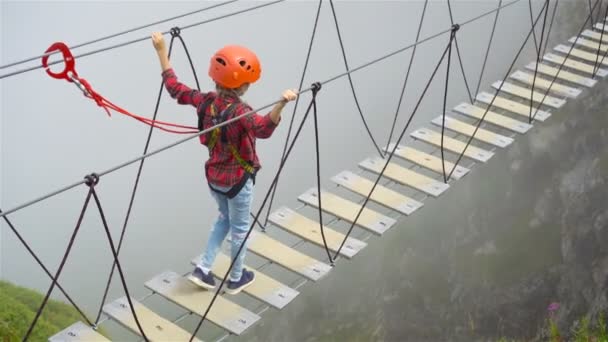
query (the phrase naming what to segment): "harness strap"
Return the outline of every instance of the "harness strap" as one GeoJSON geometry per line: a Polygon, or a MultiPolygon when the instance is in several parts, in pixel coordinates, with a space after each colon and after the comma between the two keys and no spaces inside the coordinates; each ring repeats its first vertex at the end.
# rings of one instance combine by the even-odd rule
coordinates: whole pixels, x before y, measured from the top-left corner
{"type": "MultiPolygon", "coordinates": [[[[216,128],[209,133],[208,134],[207,146],[210,152],[216,147],[218,140],[221,135],[222,142],[226,143],[232,155],[240,166],[245,170],[248,175],[255,175],[255,168],[241,156],[236,146],[232,142],[228,141],[226,133],[227,127],[223,126],[224,127],[216,128]]],[[[216,125],[226,120],[232,116],[238,105],[229,104],[219,116],[217,115],[215,106],[213,103],[214,99],[210,98],[204,102],[198,112],[198,126],[199,130],[204,130],[203,119],[206,108],[209,107],[214,124],[216,125]]]]}

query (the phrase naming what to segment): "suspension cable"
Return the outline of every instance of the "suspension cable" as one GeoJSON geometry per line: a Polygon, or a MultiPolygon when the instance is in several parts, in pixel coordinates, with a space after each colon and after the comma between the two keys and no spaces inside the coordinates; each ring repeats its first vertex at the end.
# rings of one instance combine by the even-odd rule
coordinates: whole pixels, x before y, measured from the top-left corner
{"type": "MultiPolygon", "coordinates": [[[[180,27],[181,30],[183,30],[216,21],[240,14],[276,4],[286,1],[287,0],[276,0],[271,2],[265,3],[216,17],[180,27]]],[[[79,58],[88,56],[118,48],[130,45],[136,43],[148,40],[151,37],[146,36],[102,48],[94,50],[74,56],[74,58],[79,58]]],[[[0,79],[2,79],[43,68],[44,67],[41,65],[31,67],[18,70],[1,75],[0,74],[0,79]]],[[[59,61],[49,62],[47,66],[63,63],[60,59],[59,61]]],[[[170,34],[170,31],[166,31],[161,34],[165,35],[170,34]]]]}
{"type": "MultiPolygon", "coordinates": [[[[223,2],[178,15],[168,18],[153,22],[153,23],[143,25],[128,29],[123,31],[108,35],[88,41],[68,47],[72,50],[120,36],[159,24],[165,23],[170,21],[217,8],[239,1],[240,0],[230,0],[223,2]]],[[[0,69],[3,69],[39,59],[56,54],[59,51],[53,51],[40,55],[5,64],[0,66],[0,69]]]]}

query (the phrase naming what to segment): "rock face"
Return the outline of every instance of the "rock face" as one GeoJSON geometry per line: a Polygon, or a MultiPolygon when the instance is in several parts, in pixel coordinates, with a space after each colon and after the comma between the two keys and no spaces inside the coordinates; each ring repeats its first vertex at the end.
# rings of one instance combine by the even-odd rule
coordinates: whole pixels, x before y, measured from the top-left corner
{"type": "Polygon", "coordinates": [[[461,239],[443,242],[447,246],[442,251],[447,255],[465,255],[468,259],[460,265],[457,259],[452,259],[448,268],[450,274],[446,286],[452,289],[448,313],[441,325],[455,328],[445,330],[441,338],[450,339],[490,338],[494,339],[504,336],[523,339],[546,339],[547,307],[552,301],[561,304],[554,315],[564,337],[568,337],[578,320],[586,315],[593,320],[608,310],[608,140],[605,133],[608,122],[604,109],[608,103],[603,86],[599,86],[580,100],[575,101],[553,118],[554,122],[541,128],[545,146],[540,147],[533,140],[540,138],[532,133],[528,142],[514,147],[506,163],[511,165],[521,157],[525,162],[516,168],[508,167],[510,175],[498,171],[497,177],[511,177],[513,182],[504,199],[510,205],[501,212],[485,209],[479,200],[480,209],[474,211],[468,227],[460,231],[461,239]],[[481,224],[479,216],[485,216],[496,223],[492,225],[481,224]],[[519,216],[520,220],[505,219],[512,215],[519,216]],[[529,179],[534,179],[535,184],[530,184],[529,179]],[[512,224],[519,221],[521,226],[512,224]]]}
{"type": "MultiPolygon", "coordinates": [[[[455,328],[445,330],[441,338],[450,339],[490,338],[495,339],[503,336],[522,339],[546,339],[547,306],[554,301],[560,304],[555,317],[564,337],[568,337],[577,321],[586,316],[596,319],[600,313],[608,312],[608,140],[605,133],[608,122],[604,109],[607,103],[602,87],[594,90],[583,99],[574,102],[562,111],[551,126],[542,127],[546,147],[539,148],[532,140],[514,147],[509,159],[524,158],[525,163],[517,168],[508,168],[513,182],[504,199],[510,206],[500,212],[481,207],[472,214],[468,227],[460,231],[461,239],[443,242],[448,246],[442,251],[447,255],[463,255],[467,257],[466,262],[459,263],[458,259],[452,259],[448,268],[450,274],[446,286],[452,290],[448,313],[441,325],[455,328]],[[480,223],[479,217],[485,215],[495,224],[491,225],[480,223]],[[535,184],[530,184],[529,179],[534,179],[535,184]],[[520,221],[521,226],[512,224],[520,221]]],[[[497,177],[510,177],[499,171],[497,177]]]]}

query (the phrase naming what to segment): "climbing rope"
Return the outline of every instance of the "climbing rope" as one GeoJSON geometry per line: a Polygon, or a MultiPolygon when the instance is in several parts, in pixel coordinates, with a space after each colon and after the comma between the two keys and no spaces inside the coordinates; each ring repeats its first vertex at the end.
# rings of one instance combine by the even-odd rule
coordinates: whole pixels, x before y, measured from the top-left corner
{"type": "Polygon", "coordinates": [[[85,199],[84,204],[79,215],[77,222],[63,256],[59,266],[57,270],[52,278],[52,282],[48,289],[44,298],[39,308],[36,313],[34,318],[27,331],[23,339],[24,342],[28,339],[40,317],[40,316],[48,301],[52,292],[55,287],[70,253],[76,237],[80,229],[82,222],[90,201],[92,194],[92,187],[89,187],[89,190],[85,199]]]}
{"type": "Polygon", "coordinates": [[[591,0],[588,0],[589,10],[589,16],[591,17],[590,24],[590,25],[593,29],[593,22],[595,22],[594,17],[593,19],[594,6],[592,9],[591,0]]]}
{"type": "MultiPolygon", "coordinates": [[[[564,58],[563,62],[560,64],[556,73],[553,77],[549,85],[537,107],[531,121],[533,121],[545,99],[570,55],[573,48],[576,42],[579,38],[587,23],[590,19],[592,17],[588,15],[586,19],[578,33],[575,41],[564,58]]],[[[534,22],[524,41],[521,46],[502,80],[502,81],[496,92],[498,94],[509,75],[530,37],[534,31],[540,17],[549,3],[545,2],[544,6],[534,22]]],[[[466,143],[465,147],[458,157],[453,167],[448,176],[448,181],[461,160],[472,141],[490,109],[493,104],[496,97],[493,97],[477,124],[473,133],[466,143]]],[[[594,7],[598,5],[599,0],[596,0],[594,7]]]]}
{"type": "MultiPolygon", "coordinates": [[[[121,249],[127,227],[134,202],[145,160],[146,159],[142,159],[139,164],[138,169],[131,194],[119,240],[117,250],[117,255],[119,254],[121,249]]],[[[188,59],[193,74],[196,81],[197,88],[200,92],[200,87],[191,56],[183,39],[178,28],[173,28],[171,31],[171,38],[168,51],[168,57],[171,57],[173,45],[175,38],[179,39],[188,59]]],[[[114,263],[111,268],[111,269],[98,312],[96,319],[96,324],[98,323],[101,317],[104,303],[105,304],[110,286],[112,281],[116,265],[114,263]]],[[[159,92],[157,96],[154,112],[152,120],[156,120],[158,114],[160,103],[164,89],[164,81],[161,81],[159,92]]],[[[154,127],[150,126],[142,154],[146,154],[148,151],[154,127]]]]}
{"type": "MultiPolygon", "coordinates": [[[[417,49],[417,44],[413,49],[408,66],[399,98],[393,121],[387,142],[385,152],[385,156],[387,152],[395,129],[398,117],[405,93],[411,70],[417,49]]],[[[420,36],[428,4],[428,0],[425,0],[421,16],[419,23],[415,42],[418,43],[420,36]]]]}
{"type": "Polygon", "coordinates": [[[48,269],[29,245],[18,231],[10,220],[5,215],[4,220],[14,234],[29,253],[35,260],[41,268],[42,268],[49,278],[55,282],[57,287],[70,303],[78,312],[85,321],[90,325],[94,325],[90,319],[86,315],[83,311],[67,293],[48,269]]]}
{"type": "Polygon", "coordinates": [[[547,36],[547,45],[546,43],[542,54],[544,55],[548,46],[549,40],[552,30],[553,26],[557,11],[558,3],[559,5],[559,0],[555,0],[550,23],[547,36]]]}
{"type": "MultiPolygon", "coordinates": [[[[454,35],[454,42],[460,67],[461,72],[462,74],[469,99],[470,103],[473,104],[474,102],[466,75],[458,43],[458,41],[454,35]]],[[[455,24],[452,12],[451,4],[450,0],[447,0],[447,5],[450,18],[450,21],[453,28],[455,24]]]]}
{"type": "MultiPolygon", "coordinates": [[[[528,0],[529,14],[530,21],[531,25],[535,26],[534,23],[534,18],[532,4],[532,0],[528,0]]],[[[536,31],[534,29],[532,32],[534,42],[535,50],[538,51],[539,49],[539,48],[536,35],[536,31]]]]}
{"type": "MultiPolygon", "coordinates": [[[[383,158],[384,156],[381,149],[372,134],[368,124],[364,116],[360,105],[358,99],[350,73],[347,73],[348,79],[355,103],[361,119],[368,134],[379,155],[383,158]]],[[[334,21],[339,42],[341,50],[344,63],[346,70],[350,70],[346,54],[345,49],[341,35],[339,25],[335,8],[333,2],[333,0],[329,0],[330,5],[334,21]]]]}
{"type": "MultiPolygon", "coordinates": [[[[580,38],[581,34],[585,29],[586,24],[591,20],[591,16],[587,16],[585,21],[579,30],[576,36],[575,40],[570,47],[568,51],[564,57],[563,62],[559,66],[556,74],[551,81],[542,98],[536,108],[535,114],[532,118],[531,122],[534,120],[541,106],[548,95],[553,85],[566,62],[569,58],[573,49],[580,38]]],[[[597,7],[601,0],[597,0],[593,6],[593,11],[597,7]]],[[[603,57],[601,63],[603,63],[603,57]]],[[[605,53],[604,57],[607,55],[605,53]]]]}
{"type": "Polygon", "coordinates": [[[317,95],[321,88],[321,84],[317,84],[313,87],[312,94],[312,99],[311,101],[313,110],[314,126],[315,139],[316,157],[316,165],[317,187],[317,209],[319,220],[319,225],[323,243],[324,248],[327,254],[330,265],[334,267],[334,261],[329,250],[326,239],[325,234],[323,222],[322,203],[321,176],[320,155],[320,150],[319,135],[318,124],[317,105],[316,101],[317,95]]]}
{"type": "MultiPolygon", "coordinates": [[[[318,25],[322,4],[322,0],[319,0],[317,8],[312,32],[305,61],[304,66],[299,83],[298,90],[300,92],[303,86],[309,63],[318,25]]],[[[284,145],[281,157],[280,164],[285,163],[285,156],[293,127],[299,103],[300,97],[298,96],[295,101],[284,145]]],[[[277,186],[273,190],[264,221],[263,225],[260,223],[262,231],[265,231],[273,205],[276,192],[277,186]]]]}
{"type": "Polygon", "coordinates": [[[94,181],[89,180],[87,184],[90,188],[101,218],[108,241],[112,252],[114,264],[118,270],[123,289],[125,293],[129,306],[131,312],[136,323],[138,329],[145,341],[149,341],[137,316],[128,288],[124,273],[118,258],[118,253],[115,247],[102,206],[97,193],[95,190],[95,185],[99,182],[99,177],[93,173],[90,178],[94,181]]]}
{"type": "Polygon", "coordinates": [[[445,163],[444,143],[445,129],[445,122],[447,102],[449,81],[450,77],[451,56],[452,52],[452,47],[456,40],[456,34],[459,29],[459,25],[455,24],[453,26],[448,45],[448,55],[446,69],[446,74],[444,91],[443,104],[442,118],[441,133],[440,150],[442,162],[442,172],[444,183],[448,184],[448,178],[446,174],[445,163]]]}
{"type": "MultiPolygon", "coordinates": [[[[541,33],[540,39],[540,43],[536,51],[536,60],[534,72],[531,87],[530,94],[531,92],[530,98],[529,123],[533,122],[532,121],[532,116],[534,105],[534,96],[536,92],[536,81],[538,74],[538,66],[541,61],[541,55],[540,53],[542,49],[545,31],[547,19],[547,15],[549,11],[549,0],[545,0],[544,15],[543,23],[541,33]]],[[[543,11],[540,12],[543,13],[543,11]]]]}
{"type": "Polygon", "coordinates": [[[361,215],[382,177],[385,171],[393,157],[398,147],[414,117],[432,82],[448,51],[449,45],[447,45],[442,54],[429,79],[410,116],[405,126],[401,132],[393,148],[387,158],[381,171],[379,172],[373,185],[356,215],[339,247],[334,256],[334,259],[337,258],[341,250],[344,246],[348,238],[352,232],[361,215]]]}
{"type": "Polygon", "coordinates": [[[476,89],[475,94],[478,94],[481,84],[487,63],[488,58],[491,47],[495,33],[500,12],[500,8],[503,0],[499,0],[498,7],[497,5],[498,9],[496,12],[490,36],[488,41],[488,45],[486,49],[486,51],[479,78],[476,89]]]}
{"type": "MultiPolygon", "coordinates": [[[[595,77],[597,72],[600,68],[601,64],[600,63],[599,58],[603,44],[604,32],[603,26],[602,29],[600,33],[600,39],[598,45],[596,56],[596,60],[594,64],[593,74],[593,77],[595,77]]],[[[604,18],[608,18],[608,6],[607,4],[606,9],[606,10],[604,14],[604,18]]],[[[601,2],[600,4],[600,12],[601,10],[601,2]]],[[[605,22],[604,20],[604,24],[605,26],[605,22]]],[[[603,63],[603,58],[602,61],[603,63]]]]}
{"type": "Polygon", "coordinates": [[[545,7],[540,11],[541,15],[544,11],[543,27],[541,31],[540,38],[540,43],[535,50],[536,54],[536,63],[534,66],[534,75],[532,78],[532,85],[530,88],[530,113],[528,116],[528,122],[532,124],[532,109],[534,109],[534,95],[536,92],[536,79],[538,76],[538,66],[541,61],[541,57],[540,52],[543,47],[543,41],[545,33],[545,29],[547,22],[547,15],[549,12],[549,0],[545,0],[545,7]]]}
{"type": "MultiPolygon", "coordinates": [[[[502,88],[506,80],[510,74],[514,66],[527,43],[535,29],[539,19],[547,5],[546,1],[539,14],[533,22],[533,24],[527,35],[515,56],[505,75],[502,79],[500,85],[496,91],[496,94],[498,94],[502,88]]],[[[450,172],[448,173],[447,180],[451,180],[450,179],[454,171],[459,164],[479,129],[495,100],[497,96],[493,96],[492,99],[485,110],[484,113],[477,123],[473,132],[467,141],[466,145],[457,158],[450,172]]]]}

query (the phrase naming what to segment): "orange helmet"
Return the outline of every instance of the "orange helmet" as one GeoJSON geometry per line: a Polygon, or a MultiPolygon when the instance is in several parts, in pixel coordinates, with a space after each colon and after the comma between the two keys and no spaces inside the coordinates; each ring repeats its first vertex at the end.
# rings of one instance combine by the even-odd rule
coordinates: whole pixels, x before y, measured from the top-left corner
{"type": "Polygon", "coordinates": [[[211,58],[209,70],[209,75],[215,82],[224,87],[230,89],[238,88],[245,83],[254,83],[260,78],[261,72],[261,65],[256,55],[250,50],[244,47],[236,45],[228,45],[217,51],[211,58]]]}

